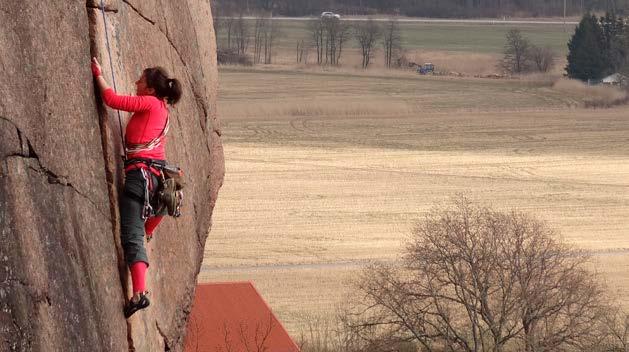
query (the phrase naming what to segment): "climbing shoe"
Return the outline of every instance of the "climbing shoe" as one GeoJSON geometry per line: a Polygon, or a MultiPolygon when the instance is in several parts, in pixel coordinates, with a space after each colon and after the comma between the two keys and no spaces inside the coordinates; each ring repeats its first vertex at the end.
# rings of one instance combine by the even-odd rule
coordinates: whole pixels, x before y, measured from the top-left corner
{"type": "Polygon", "coordinates": [[[148,292],[142,292],[136,296],[132,297],[127,305],[124,310],[125,318],[129,318],[132,315],[139,310],[147,308],[150,304],[150,301],[147,296],[148,292]]]}

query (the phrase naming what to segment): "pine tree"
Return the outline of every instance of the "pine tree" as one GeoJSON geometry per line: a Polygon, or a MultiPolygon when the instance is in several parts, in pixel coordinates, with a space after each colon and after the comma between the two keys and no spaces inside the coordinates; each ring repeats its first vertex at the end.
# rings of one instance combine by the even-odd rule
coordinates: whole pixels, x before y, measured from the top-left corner
{"type": "Polygon", "coordinates": [[[600,24],[596,16],[589,14],[585,14],[576,29],[574,34],[568,43],[569,53],[567,59],[568,63],[566,69],[569,77],[579,79],[585,81],[589,79],[601,79],[609,70],[608,60],[606,57],[604,47],[604,35],[600,24]]]}
{"type": "Polygon", "coordinates": [[[603,35],[603,48],[608,67],[609,68],[607,73],[615,73],[624,66],[627,58],[627,50],[625,34],[625,22],[622,17],[618,16],[613,12],[608,12],[605,16],[600,18],[600,22],[603,35]]]}

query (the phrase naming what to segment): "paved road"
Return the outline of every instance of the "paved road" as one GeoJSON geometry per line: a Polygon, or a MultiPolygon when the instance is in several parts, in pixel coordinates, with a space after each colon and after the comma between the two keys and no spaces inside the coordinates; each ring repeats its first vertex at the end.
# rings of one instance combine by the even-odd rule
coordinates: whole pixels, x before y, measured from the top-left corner
{"type": "MultiPolygon", "coordinates": [[[[511,20],[507,19],[503,20],[497,19],[445,19],[423,18],[401,18],[397,21],[404,23],[404,22],[415,23],[432,23],[455,24],[488,24],[499,25],[503,24],[505,25],[524,24],[557,25],[577,25],[579,22],[571,21],[560,21],[552,20],[554,21],[534,20],[511,20]]],[[[273,20],[309,21],[316,18],[314,17],[274,17],[273,20]]],[[[362,21],[366,20],[365,18],[355,17],[346,17],[342,19],[348,21],[362,21]]],[[[385,22],[391,20],[388,18],[374,18],[375,21],[385,22]]],[[[252,20],[256,17],[243,17],[246,19],[252,20]]]]}

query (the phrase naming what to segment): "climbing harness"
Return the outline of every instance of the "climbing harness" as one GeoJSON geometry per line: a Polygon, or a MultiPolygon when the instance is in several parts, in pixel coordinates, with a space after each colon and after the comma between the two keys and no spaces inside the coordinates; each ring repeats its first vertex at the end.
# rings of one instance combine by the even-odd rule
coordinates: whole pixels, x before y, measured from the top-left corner
{"type": "MultiPolygon", "coordinates": [[[[111,73],[112,75],[112,83],[115,91],[117,92],[117,90],[114,70],[113,67],[113,62],[111,52],[106,20],[105,8],[104,4],[104,0],[101,0],[101,8],[106,39],[106,44],[108,52],[111,73]]],[[[119,110],[117,110],[118,119],[119,123],[120,134],[123,147],[126,146],[124,136],[122,129],[122,121],[121,114],[119,110]]],[[[127,154],[125,149],[125,160],[127,154]]]]}
{"type": "Polygon", "coordinates": [[[167,212],[169,216],[176,217],[181,216],[181,209],[184,197],[183,192],[184,185],[183,176],[183,172],[179,167],[167,164],[165,160],[161,160],[142,158],[136,158],[125,161],[125,170],[130,171],[136,169],[141,169],[142,175],[145,181],[145,194],[144,205],[141,218],[145,220],[151,217],[167,212]],[[152,174],[158,177],[158,184],[153,186],[152,174]],[[150,193],[156,186],[157,188],[152,197],[150,193]]]}

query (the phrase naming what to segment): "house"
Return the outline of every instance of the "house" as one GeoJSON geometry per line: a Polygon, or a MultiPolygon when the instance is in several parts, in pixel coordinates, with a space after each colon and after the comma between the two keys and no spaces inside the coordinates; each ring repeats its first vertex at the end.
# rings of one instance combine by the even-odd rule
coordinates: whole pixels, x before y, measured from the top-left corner
{"type": "Polygon", "coordinates": [[[188,323],[184,351],[189,352],[267,351],[272,352],[299,352],[299,348],[292,339],[261,296],[251,282],[201,284],[197,285],[192,311],[188,323]]]}
{"type": "Polygon", "coordinates": [[[615,73],[613,74],[608,76],[602,79],[600,83],[603,84],[612,85],[625,86],[627,82],[627,77],[619,73],[615,73]]]}

